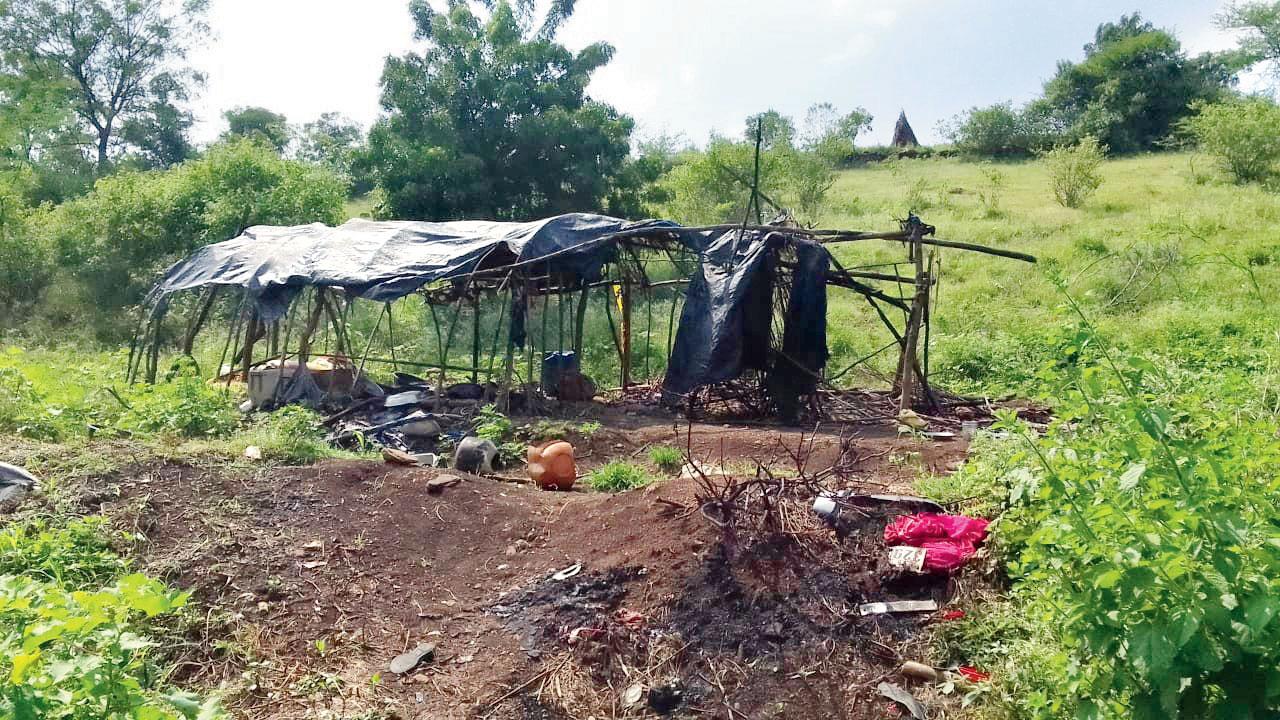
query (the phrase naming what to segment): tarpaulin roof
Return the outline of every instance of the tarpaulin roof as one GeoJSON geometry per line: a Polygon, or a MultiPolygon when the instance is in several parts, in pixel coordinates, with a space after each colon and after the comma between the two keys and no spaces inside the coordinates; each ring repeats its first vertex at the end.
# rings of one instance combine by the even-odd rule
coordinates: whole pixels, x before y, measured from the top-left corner
{"type": "Polygon", "coordinates": [[[298,226],[253,226],[236,238],[205,247],[170,268],[148,298],[154,301],[176,292],[212,285],[242,286],[254,296],[265,319],[279,317],[299,290],[307,286],[340,287],[362,298],[382,302],[398,299],[435,280],[464,275],[481,266],[498,266],[550,256],[554,271],[572,272],[590,280],[599,279],[602,265],[614,258],[614,248],[607,238],[618,231],[646,228],[679,227],[673,222],[650,220],[637,223],[595,214],[573,213],[531,222],[462,221],[444,222],[350,220],[337,228],[318,223],[298,226]]]}

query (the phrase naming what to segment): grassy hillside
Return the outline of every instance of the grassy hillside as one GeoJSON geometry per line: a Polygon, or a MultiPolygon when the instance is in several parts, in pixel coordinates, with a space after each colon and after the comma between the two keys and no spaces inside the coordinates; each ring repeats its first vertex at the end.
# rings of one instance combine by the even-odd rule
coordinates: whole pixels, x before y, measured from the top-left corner
{"type": "MultiPolygon", "coordinates": [[[[1038,266],[953,250],[945,250],[940,296],[935,315],[933,367],[944,384],[971,391],[1036,393],[1035,373],[1047,362],[1061,359],[1073,323],[1057,312],[1065,299],[1049,279],[1055,273],[1109,339],[1134,349],[1156,353],[1185,368],[1241,369],[1271,377],[1270,348],[1277,329],[1275,298],[1280,279],[1274,265],[1280,246],[1275,230],[1280,211],[1276,196],[1258,187],[1229,184],[1207,173],[1208,160],[1185,154],[1164,154],[1112,160],[1103,165],[1104,185],[1083,209],[1071,210],[1054,203],[1046,170],[1040,162],[979,164],[955,160],[906,160],[843,172],[832,191],[833,203],[821,226],[883,230],[912,208],[937,229],[940,238],[977,242],[1029,252],[1041,258],[1038,266]]],[[[836,365],[882,346],[883,333],[865,301],[832,297],[832,348],[836,365]]],[[[840,246],[835,253],[846,266],[897,259],[901,251],[870,243],[840,246]]]]}

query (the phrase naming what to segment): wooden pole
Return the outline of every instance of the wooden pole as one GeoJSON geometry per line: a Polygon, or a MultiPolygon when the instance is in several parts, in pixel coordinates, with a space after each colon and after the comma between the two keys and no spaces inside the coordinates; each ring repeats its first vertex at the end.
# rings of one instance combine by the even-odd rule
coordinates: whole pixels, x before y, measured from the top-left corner
{"type": "Polygon", "coordinates": [[[584,343],[585,323],[589,290],[589,286],[584,282],[576,311],[575,326],[573,344],[573,349],[580,362],[582,357],[584,343]]]}
{"type": "Polygon", "coordinates": [[[928,277],[924,267],[923,245],[920,241],[920,228],[916,224],[912,229],[910,250],[916,273],[915,291],[907,323],[902,353],[897,372],[897,382],[899,393],[899,412],[911,409],[914,397],[917,360],[917,348],[920,328],[928,299],[929,286],[928,277]]]}
{"type": "Polygon", "coordinates": [[[182,354],[191,356],[195,339],[200,330],[207,319],[217,295],[218,285],[208,287],[200,303],[199,308],[188,328],[183,340],[182,354]]]}
{"type": "Polygon", "coordinates": [[[480,353],[480,313],[479,292],[477,292],[472,300],[473,320],[472,327],[473,331],[472,354],[472,362],[471,383],[478,384],[480,353]]]}
{"type": "Polygon", "coordinates": [[[630,385],[632,357],[632,315],[631,288],[630,277],[623,278],[621,297],[621,325],[622,333],[621,384],[623,391],[630,385]]]}

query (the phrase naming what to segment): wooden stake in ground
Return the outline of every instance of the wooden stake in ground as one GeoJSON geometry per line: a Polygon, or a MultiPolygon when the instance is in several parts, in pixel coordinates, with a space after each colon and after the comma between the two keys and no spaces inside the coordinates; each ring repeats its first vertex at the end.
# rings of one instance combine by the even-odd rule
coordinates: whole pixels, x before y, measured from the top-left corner
{"type": "Polygon", "coordinates": [[[629,278],[624,278],[621,287],[621,323],[622,327],[621,370],[621,385],[623,390],[627,389],[630,383],[631,374],[632,336],[631,330],[632,322],[631,284],[629,278]]]}
{"type": "Polygon", "coordinates": [[[911,409],[914,396],[914,383],[918,361],[916,355],[920,328],[928,298],[929,288],[928,276],[924,269],[923,246],[920,240],[922,230],[917,221],[911,228],[910,249],[916,272],[915,291],[905,333],[903,346],[897,373],[897,385],[899,392],[899,412],[911,409]]]}

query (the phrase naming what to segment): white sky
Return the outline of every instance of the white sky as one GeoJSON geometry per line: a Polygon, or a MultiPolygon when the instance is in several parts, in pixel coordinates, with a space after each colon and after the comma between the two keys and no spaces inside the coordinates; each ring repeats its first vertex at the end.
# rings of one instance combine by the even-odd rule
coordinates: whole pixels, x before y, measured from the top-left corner
{"type": "MultiPolygon", "coordinates": [[[[1234,41],[1211,26],[1223,0],[890,0],[579,0],[577,13],[563,29],[560,40],[574,49],[604,39],[618,50],[612,63],[596,74],[589,93],[637,119],[640,135],[676,131],[701,144],[713,130],[738,135],[747,115],[772,107],[801,120],[808,105],[827,100],[843,110],[862,104],[875,116],[873,132],[863,143],[887,143],[899,109],[904,109],[923,143],[941,140],[937,124],[972,106],[1034,98],[1060,58],[1078,58],[1098,23],[1116,18],[1138,5],[1147,19],[1175,31],[1190,52],[1230,47],[1234,41]]],[[[304,123],[327,111],[339,111],[368,126],[379,114],[379,79],[385,57],[415,48],[406,0],[213,0],[209,18],[212,34],[191,61],[208,76],[208,82],[196,104],[198,141],[211,141],[226,127],[220,113],[239,105],[259,105],[285,114],[292,123],[304,123]]]]}

